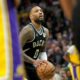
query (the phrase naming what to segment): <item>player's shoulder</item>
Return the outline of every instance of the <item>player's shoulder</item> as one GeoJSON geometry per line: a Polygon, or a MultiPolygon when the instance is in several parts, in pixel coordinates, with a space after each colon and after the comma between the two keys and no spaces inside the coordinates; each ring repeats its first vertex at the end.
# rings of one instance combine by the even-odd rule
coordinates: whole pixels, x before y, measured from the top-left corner
{"type": "Polygon", "coordinates": [[[28,24],[22,28],[24,29],[22,30],[28,31],[32,31],[33,30],[31,25],[29,24],[28,24]]]}
{"type": "Polygon", "coordinates": [[[43,26],[44,31],[49,33],[49,30],[45,27],[43,26]]]}
{"type": "Polygon", "coordinates": [[[26,34],[27,33],[32,33],[33,31],[32,26],[29,24],[28,24],[22,28],[21,32],[26,34]]]}
{"type": "Polygon", "coordinates": [[[43,27],[44,30],[48,37],[49,37],[49,30],[47,28],[43,27]]]}

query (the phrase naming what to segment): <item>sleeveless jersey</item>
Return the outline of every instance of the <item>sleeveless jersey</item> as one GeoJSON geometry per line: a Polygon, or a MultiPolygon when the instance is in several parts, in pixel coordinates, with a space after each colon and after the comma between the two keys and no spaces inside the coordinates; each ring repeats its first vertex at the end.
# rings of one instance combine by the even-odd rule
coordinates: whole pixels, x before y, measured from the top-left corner
{"type": "Polygon", "coordinates": [[[41,29],[41,34],[39,34],[37,30],[35,28],[31,22],[29,25],[33,30],[34,32],[33,36],[34,34],[34,39],[32,41],[28,42],[27,41],[23,47],[23,50],[25,53],[26,54],[32,58],[35,59],[37,59],[41,51],[42,53],[43,49],[43,48],[46,41],[46,34],[44,30],[43,25],[41,29]]]}

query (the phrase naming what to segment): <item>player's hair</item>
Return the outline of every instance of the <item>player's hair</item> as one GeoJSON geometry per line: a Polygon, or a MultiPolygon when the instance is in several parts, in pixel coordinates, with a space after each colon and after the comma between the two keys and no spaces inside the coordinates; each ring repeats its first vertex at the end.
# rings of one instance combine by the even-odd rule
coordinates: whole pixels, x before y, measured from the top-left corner
{"type": "Polygon", "coordinates": [[[33,8],[39,5],[35,4],[33,4],[28,10],[28,15],[29,23],[31,21],[30,18],[30,13],[32,9],[33,8]]]}
{"type": "Polygon", "coordinates": [[[29,15],[32,9],[33,8],[37,6],[40,6],[36,4],[33,4],[29,9],[28,11],[29,15]]]}

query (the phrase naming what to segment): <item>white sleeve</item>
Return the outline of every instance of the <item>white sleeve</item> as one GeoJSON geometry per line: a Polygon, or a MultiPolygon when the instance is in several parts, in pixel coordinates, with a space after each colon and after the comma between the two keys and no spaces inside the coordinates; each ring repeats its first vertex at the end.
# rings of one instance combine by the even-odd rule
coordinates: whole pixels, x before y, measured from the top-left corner
{"type": "Polygon", "coordinates": [[[47,60],[47,53],[45,52],[41,52],[39,55],[38,59],[45,60],[47,60]]]}
{"type": "Polygon", "coordinates": [[[73,54],[75,50],[75,46],[73,45],[70,47],[69,48],[67,51],[69,54],[73,54]]]}

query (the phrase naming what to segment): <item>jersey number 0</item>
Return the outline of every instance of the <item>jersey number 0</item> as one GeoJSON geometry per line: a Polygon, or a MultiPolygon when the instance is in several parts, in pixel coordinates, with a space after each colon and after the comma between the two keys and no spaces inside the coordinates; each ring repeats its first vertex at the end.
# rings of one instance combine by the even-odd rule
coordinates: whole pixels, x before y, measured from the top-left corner
{"type": "Polygon", "coordinates": [[[37,58],[39,54],[39,49],[36,49],[34,56],[34,58],[37,58]]]}

